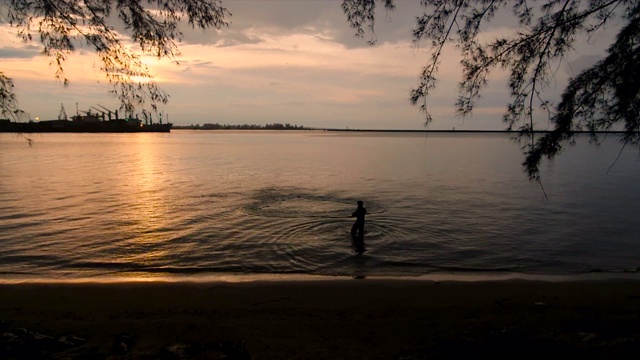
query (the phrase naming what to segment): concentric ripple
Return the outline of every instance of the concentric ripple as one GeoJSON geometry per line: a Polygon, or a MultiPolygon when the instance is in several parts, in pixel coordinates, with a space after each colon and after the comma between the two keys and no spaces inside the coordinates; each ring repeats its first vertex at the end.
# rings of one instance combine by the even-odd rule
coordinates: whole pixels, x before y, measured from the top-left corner
{"type": "MultiPolygon", "coordinates": [[[[355,208],[356,199],[343,197],[337,195],[325,194],[313,194],[301,189],[291,188],[268,188],[258,191],[253,197],[253,202],[245,207],[245,212],[252,215],[267,217],[300,218],[340,218],[349,217],[352,212],[355,208]]],[[[367,202],[366,204],[369,214],[378,214],[386,212],[385,208],[373,202],[367,202]]]]}
{"type": "MultiPolygon", "coordinates": [[[[243,208],[244,213],[253,218],[253,228],[259,227],[263,246],[268,246],[276,251],[271,267],[276,271],[284,269],[314,273],[322,273],[328,268],[333,268],[340,260],[353,256],[350,232],[353,221],[351,214],[355,208],[356,199],[335,194],[318,194],[295,188],[271,188],[258,190],[252,197],[252,201],[243,208]]],[[[411,236],[416,236],[414,229],[407,229],[402,218],[388,218],[387,208],[373,200],[364,199],[369,214],[365,234],[367,246],[393,249],[403,243],[411,236]]]]}

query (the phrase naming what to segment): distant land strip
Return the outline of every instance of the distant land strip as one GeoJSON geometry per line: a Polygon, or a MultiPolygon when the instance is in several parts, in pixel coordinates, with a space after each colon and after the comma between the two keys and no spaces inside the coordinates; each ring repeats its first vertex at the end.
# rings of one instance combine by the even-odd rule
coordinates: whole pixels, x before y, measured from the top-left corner
{"type": "Polygon", "coordinates": [[[284,124],[276,123],[263,125],[251,124],[243,124],[237,125],[223,124],[213,123],[215,124],[206,123],[202,125],[198,124],[194,125],[174,125],[173,129],[202,130],[315,130],[310,128],[306,128],[303,126],[293,125],[288,123],[284,124]]]}
{"type": "MultiPolygon", "coordinates": [[[[337,128],[328,128],[306,127],[301,125],[283,124],[274,124],[260,125],[250,124],[232,125],[208,124],[198,125],[174,125],[172,129],[189,130],[307,130],[331,132],[367,132],[390,133],[504,133],[515,134],[528,133],[541,134],[553,132],[551,130],[537,130],[524,132],[519,130],[457,130],[453,129],[445,130],[421,129],[420,130],[412,129],[359,129],[337,128]]],[[[628,132],[624,131],[589,131],[582,130],[570,132],[576,134],[624,134],[628,132]]]]}
{"type": "MultiPolygon", "coordinates": [[[[537,130],[531,131],[509,130],[438,130],[426,129],[422,130],[384,129],[344,129],[327,128],[318,130],[337,132],[384,132],[419,133],[511,133],[515,134],[524,133],[550,133],[554,131],[550,130],[537,130]]],[[[629,132],[623,131],[589,131],[582,130],[578,131],[571,131],[571,133],[578,134],[624,134],[629,132]]],[[[638,133],[637,131],[632,133],[638,133]]]]}

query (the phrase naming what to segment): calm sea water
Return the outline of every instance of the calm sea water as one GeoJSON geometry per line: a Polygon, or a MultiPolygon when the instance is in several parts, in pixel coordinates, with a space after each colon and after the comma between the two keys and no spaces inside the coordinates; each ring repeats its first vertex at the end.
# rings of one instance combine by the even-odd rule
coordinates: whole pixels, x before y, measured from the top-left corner
{"type": "Polygon", "coordinates": [[[478,135],[300,132],[205,132],[174,131],[168,134],[35,134],[33,147],[12,134],[0,134],[0,279],[72,279],[108,276],[123,277],[190,276],[232,274],[305,274],[320,275],[405,276],[445,273],[581,274],[591,272],[635,272],[640,266],[640,164],[637,150],[628,149],[615,161],[622,145],[611,135],[601,147],[590,146],[586,137],[554,161],[543,164],[542,177],[547,199],[538,183],[528,181],[521,168],[522,156],[519,146],[504,134],[478,135]],[[354,255],[349,233],[356,200],[363,200],[368,211],[365,240],[368,251],[362,256],[354,255]]]}

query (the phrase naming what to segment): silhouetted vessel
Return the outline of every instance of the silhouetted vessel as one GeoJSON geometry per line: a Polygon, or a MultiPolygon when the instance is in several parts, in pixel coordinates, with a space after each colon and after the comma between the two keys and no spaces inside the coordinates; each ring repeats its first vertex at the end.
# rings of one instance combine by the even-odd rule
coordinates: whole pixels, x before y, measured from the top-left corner
{"type": "Polygon", "coordinates": [[[112,119],[112,112],[103,107],[106,111],[101,111],[101,113],[93,113],[87,110],[84,115],[76,115],[71,117],[71,120],[67,120],[66,113],[62,105],[59,118],[55,120],[16,122],[5,119],[0,119],[0,132],[31,133],[69,132],[74,133],[124,133],[147,132],[170,132],[172,125],[171,123],[154,123],[150,120],[145,122],[136,118],[119,119],[117,109],[114,113],[116,118],[112,119]]]}

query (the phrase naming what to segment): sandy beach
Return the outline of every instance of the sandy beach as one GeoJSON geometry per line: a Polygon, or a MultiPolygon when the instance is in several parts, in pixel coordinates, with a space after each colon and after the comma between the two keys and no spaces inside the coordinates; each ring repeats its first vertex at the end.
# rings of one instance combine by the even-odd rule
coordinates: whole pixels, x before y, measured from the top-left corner
{"type": "Polygon", "coordinates": [[[364,280],[214,282],[195,283],[143,282],[117,283],[32,283],[0,285],[0,359],[40,358],[77,359],[417,359],[456,356],[628,356],[640,354],[640,280],[543,281],[521,280],[479,281],[364,280]]]}

